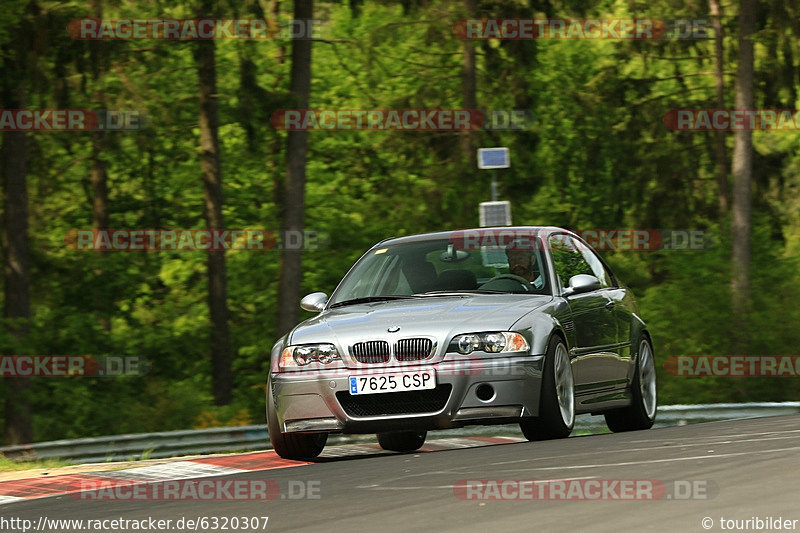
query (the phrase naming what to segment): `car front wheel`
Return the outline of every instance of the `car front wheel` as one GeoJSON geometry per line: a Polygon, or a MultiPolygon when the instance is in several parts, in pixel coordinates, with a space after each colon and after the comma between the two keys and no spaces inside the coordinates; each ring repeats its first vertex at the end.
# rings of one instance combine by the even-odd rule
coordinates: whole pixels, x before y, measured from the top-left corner
{"type": "Polygon", "coordinates": [[[272,391],[271,381],[267,383],[267,423],[270,442],[275,452],[282,458],[296,460],[316,458],[323,450],[327,441],[327,433],[304,434],[300,433],[283,433],[278,422],[272,391]]]}
{"type": "Polygon", "coordinates": [[[555,336],[550,340],[545,358],[542,382],[542,389],[539,413],[537,418],[520,422],[520,426],[525,437],[530,441],[556,439],[568,437],[573,429],[575,416],[574,381],[569,355],[564,341],[559,336],[555,336]]]}

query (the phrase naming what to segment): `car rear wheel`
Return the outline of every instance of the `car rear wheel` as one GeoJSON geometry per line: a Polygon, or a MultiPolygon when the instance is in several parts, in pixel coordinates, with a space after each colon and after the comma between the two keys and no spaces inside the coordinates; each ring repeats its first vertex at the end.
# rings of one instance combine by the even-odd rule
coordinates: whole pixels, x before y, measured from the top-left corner
{"type": "Polygon", "coordinates": [[[550,340],[545,359],[539,415],[536,419],[521,421],[520,426],[525,437],[530,441],[556,439],[568,437],[573,428],[575,415],[574,382],[570,360],[566,346],[560,337],[555,336],[550,340]]]}
{"type": "Polygon", "coordinates": [[[317,457],[323,450],[327,441],[327,433],[304,434],[300,433],[283,433],[280,429],[275,408],[271,382],[267,383],[267,418],[270,441],[275,452],[282,458],[298,460],[303,459],[311,459],[317,457]]]}
{"type": "Polygon", "coordinates": [[[635,373],[631,388],[632,404],[628,407],[607,412],[605,418],[607,425],[612,432],[620,432],[636,430],[643,430],[651,428],[655,420],[657,400],[655,362],[652,347],[648,338],[644,335],[640,341],[635,373]]]}
{"type": "Polygon", "coordinates": [[[414,451],[422,447],[426,439],[427,431],[401,431],[399,432],[377,433],[378,442],[382,449],[391,451],[404,452],[409,452],[414,451]]]}

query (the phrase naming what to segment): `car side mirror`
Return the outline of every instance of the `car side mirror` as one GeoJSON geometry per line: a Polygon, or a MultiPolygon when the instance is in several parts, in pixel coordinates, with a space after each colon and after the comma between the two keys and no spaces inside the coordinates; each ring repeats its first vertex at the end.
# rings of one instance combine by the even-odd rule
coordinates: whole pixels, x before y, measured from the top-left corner
{"type": "Polygon", "coordinates": [[[568,296],[597,290],[601,288],[601,284],[598,278],[592,275],[581,274],[570,277],[569,286],[561,293],[565,296],[568,296]]]}
{"type": "Polygon", "coordinates": [[[323,292],[314,292],[303,297],[300,302],[300,307],[304,310],[312,312],[319,312],[323,310],[328,301],[328,295],[323,292]]]}

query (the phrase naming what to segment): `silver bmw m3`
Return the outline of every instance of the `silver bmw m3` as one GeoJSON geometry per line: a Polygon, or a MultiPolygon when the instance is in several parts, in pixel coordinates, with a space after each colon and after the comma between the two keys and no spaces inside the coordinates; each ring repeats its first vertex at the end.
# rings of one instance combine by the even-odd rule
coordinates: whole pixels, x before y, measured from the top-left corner
{"type": "Polygon", "coordinates": [[[434,233],[389,239],[376,244],[355,263],[330,297],[320,292],[309,294],[300,303],[302,308],[320,314],[296,326],[273,346],[266,395],[268,427],[272,446],[281,457],[293,459],[313,458],[322,452],[329,433],[377,433],[379,444],[388,451],[414,451],[423,445],[428,431],[474,424],[519,424],[527,440],[539,440],[568,437],[577,414],[603,414],[611,431],[649,429],[656,415],[656,381],[652,341],[631,293],[616,277],[600,256],[575,233],[555,227],[502,227],[434,233]]]}

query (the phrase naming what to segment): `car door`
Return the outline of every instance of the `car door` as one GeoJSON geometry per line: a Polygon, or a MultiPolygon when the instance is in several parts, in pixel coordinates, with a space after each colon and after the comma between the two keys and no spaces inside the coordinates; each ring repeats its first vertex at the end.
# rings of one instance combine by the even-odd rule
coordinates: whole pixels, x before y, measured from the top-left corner
{"type": "Polygon", "coordinates": [[[613,345],[605,346],[604,352],[613,353],[615,357],[606,356],[609,372],[608,380],[615,386],[625,387],[627,380],[628,370],[631,359],[631,336],[632,314],[633,310],[630,305],[631,299],[628,294],[628,289],[619,284],[610,269],[593,249],[583,241],[578,238],[582,255],[592,270],[593,275],[599,279],[602,287],[601,291],[608,302],[604,305],[610,312],[610,317],[613,322],[616,333],[613,345]]]}
{"type": "MultiPolygon", "coordinates": [[[[571,350],[571,358],[577,393],[612,386],[611,382],[615,380],[615,374],[617,355],[612,351],[617,343],[617,329],[604,287],[598,290],[567,296],[575,332],[576,344],[571,350]]],[[[582,244],[567,234],[554,234],[549,237],[549,248],[557,278],[556,283],[560,288],[561,292],[569,286],[569,278],[579,274],[595,275],[593,270],[581,251],[582,244]]]]}

